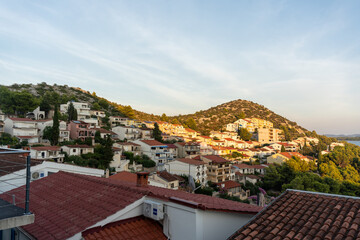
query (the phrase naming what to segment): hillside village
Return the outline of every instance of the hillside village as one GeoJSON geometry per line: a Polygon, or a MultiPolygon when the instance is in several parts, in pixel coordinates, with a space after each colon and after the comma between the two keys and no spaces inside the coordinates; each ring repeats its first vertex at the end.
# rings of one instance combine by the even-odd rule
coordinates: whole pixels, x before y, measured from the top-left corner
{"type": "MultiPolygon", "coordinates": [[[[92,239],[97,234],[106,234],[110,225],[124,228],[128,223],[146,225],[152,231],[141,234],[153,234],[158,237],[148,239],[183,239],[185,231],[189,239],[225,239],[229,237],[233,239],[242,239],[246,227],[253,229],[248,223],[262,209],[274,201],[287,201],[283,194],[300,198],[305,196],[287,189],[294,188],[304,190],[313,189],[330,193],[336,190],[330,189],[337,183],[339,187],[336,193],[358,195],[357,183],[360,179],[349,182],[358,172],[351,165],[346,167],[347,172],[339,171],[340,177],[331,175],[336,167],[327,172],[325,167],[334,167],[327,159],[348,146],[343,143],[327,140],[326,145],[322,139],[310,134],[288,140],[284,129],[275,128],[273,123],[265,119],[242,117],[223,126],[224,131],[212,131],[206,136],[195,130],[181,124],[159,121],[138,120],[122,116],[113,116],[104,110],[94,109],[94,103],[69,101],[47,112],[37,107],[23,117],[12,114],[0,113],[1,139],[3,145],[0,152],[4,150],[6,161],[0,165],[12,169],[0,175],[0,198],[11,202],[9,196],[21,191],[26,181],[15,176],[24,176],[26,170],[16,165],[27,159],[21,154],[17,156],[7,156],[6,152],[15,148],[29,151],[31,159],[31,193],[35,200],[40,196],[43,200],[34,204],[32,210],[39,220],[23,227],[26,233],[16,230],[20,236],[30,234],[38,239],[44,233],[47,239],[61,239],[73,236],[77,239],[92,239]],[[98,219],[107,219],[100,222],[93,217],[89,222],[81,222],[70,232],[58,229],[62,221],[73,221],[81,212],[73,211],[70,203],[64,207],[56,206],[66,214],[43,233],[39,229],[45,229],[44,220],[49,217],[41,209],[54,203],[53,196],[61,196],[74,204],[78,204],[69,191],[79,193],[82,198],[90,199],[85,204],[90,214],[107,209],[98,219]],[[199,224],[187,225],[180,224],[181,216],[189,211],[189,207],[202,210],[193,211],[188,217],[190,222],[208,216],[211,221],[199,224]],[[132,204],[116,205],[115,210],[111,206],[112,199],[120,199],[132,204]],[[220,230],[212,225],[212,221],[223,219],[220,230]],[[151,209],[156,209],[156,215],[145,212],[147,204],[151,204],[151,209]],[[58,187],[58,191],[47,189],[47,183],[58,187]],[[97,201],[100,206],[104,205],[100,210],[98,205],[93,205],[90,201],[97,201]],[[318,175],[318,169],[324,174],[323,179],[318,175]],[[110,186],[117,192],[107,192],[110,186]],[[296,185],[300,181],[307,181],[300,185],[296,185]],[[143,206],[144,210],[139,210],[137,206],[143,206]],[[215,230],[201,231],[202,228],[215,230]],[[310,182],[304,178],[314,178],[310,182]],[[43,196],[43,190],[49,193],[43,196]],[[169,225],[170,221],[178,224],[169,225]],[[317,186],[306,186],[310,183],[317,186]]],[[[134,230],[128,228],[129,234],[134,230]]]]}

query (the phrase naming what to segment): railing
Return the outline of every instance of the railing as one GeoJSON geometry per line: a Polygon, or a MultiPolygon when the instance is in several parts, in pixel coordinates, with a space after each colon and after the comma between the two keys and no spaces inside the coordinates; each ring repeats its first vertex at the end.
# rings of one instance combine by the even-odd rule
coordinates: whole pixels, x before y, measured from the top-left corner
{"type": "Polygon", "coordinates": [[[21,150],[15,149],[4,148],[0,148],[0,170],[2,181],[0,182],[0,186],[4,186],[4,188],[0,188],[0,194],[9,195],[13,202],[8,205],[4,205],[0,208],[11,207],[20,204],[25,203],[25,214],[30,214],[29,207],[30,182],[30,164],[31,162],[30,151],[21,150]],[[25,191],[25,201],[21,202],[16,202],[15,195],[13,194],[8,194],[5,186],[12,189],[18,188],[17,192],[21,192],[25,191]],[[27,154],[26,158],[23,163],[21,162],[12,161],[9,159],[4,158],[5,154],[27,154]],[[25,188],[18,185],[13,181],[24,179],[24,177],[26,181],[25,188]],[[16,173],[11,169],[15,167],[20,169],[19,170],[25,169],[25,174],[16,173]],[[6,175],[12,176],[6,179],[6,175]]]}

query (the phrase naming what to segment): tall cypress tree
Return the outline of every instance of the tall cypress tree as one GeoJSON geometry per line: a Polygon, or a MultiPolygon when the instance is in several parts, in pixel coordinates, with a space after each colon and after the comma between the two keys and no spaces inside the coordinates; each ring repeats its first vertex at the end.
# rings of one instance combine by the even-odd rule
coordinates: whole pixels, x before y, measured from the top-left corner
{"type": "Polygon", "coordinates": [[[68,122],[72,121],[73,120],[77,120],[77,111],[74,107],[73,103],[71,101],[68,108],[68,122]]]}
{"type": "Polygon", "coordinates": [[[59,127],[59,113],[57,104],[55,105],[53,121],[52,132],[52,145],[56,145],[58,144],[60,132],[59,127]]]}

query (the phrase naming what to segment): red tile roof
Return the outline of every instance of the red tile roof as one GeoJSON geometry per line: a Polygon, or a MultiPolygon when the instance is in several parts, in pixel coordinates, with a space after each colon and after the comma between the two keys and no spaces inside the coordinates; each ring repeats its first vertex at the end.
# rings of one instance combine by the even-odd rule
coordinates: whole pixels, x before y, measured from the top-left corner
{"type": "Polygon", "coordinates": [[[289,159],[293,157],[299,157],[301,159],[307,158],[301,154],[297,152],[281,152],[280,154],[287,158],[289,158],[289,159]]]}
{"type": "Polygon", "coordinates": [[[166,171],[162,171],[158,174],[159,176],[160,177],[169,182],[175,181],[179,179],[177,178],[173,175],[169,173],[166,171]]]}
{"type": "Polygon", "coordinates": [[[60,149],[60,147],[58,146],[43,146],[39,147],[31,147],[31,150],[42,151],[59,151],[60,149]]]}
{"type": "Polygon", "coordinates": [[[292,190],[288,190],[261,212],[252,220],[232,235],[228,240],[241,239],[309,239],[313,240],[330,239],[360,239],[360,198],[354,197],[292,190]]]}
{"type": "MultiPolygon", "coordinates": [[[[57,172],[45,178],[32,182],[30,188],[30,211],[36,215],[35,223],[21,227],[27,232],[37,239],[63,239],[71,237],[102,220],[112,215],[145,196],[173,202],[190,207],[204,210],[223,211],[244,214],[249,214],[253,215],[259,212],[263,208],[256,206],[242,203],[200,194],[195,194],[189,193],[179,190],[173,190],[151,186],[141,187],[137,187],[136,184],[107,178],[103,178],[62,172],[57,172]]],[[[20,203],[24,200],[24,191],[19,192],[19,188],[0,195],[1,198],[7,201],[12,201],[12,193],[20,203]]]]}
{"type": "Polygon", "coordinates": [[[194,157],[193,159],[189,158],[181,158],[175,160],[188,164],[193,165],[202,165],[206,164],[202,161],[201,162],[200,157],[198,157],[199,160],[196,160],[194,157]]]}
{"type": "Polygon", "coordinates": [[[63,145],[70,148],[94,148],[92,146],[84,145],[63,145]]]}
{"type": "Polygon", "coordinates": [[[172,144],[165,144],[169,147],[167,148],[178,148],[176,145],[172,144]]]}
{"type": "Polygon", "coordinates": [[[237,182],[229,180],[230,181],[221,182],[217,183],[218,186],[225,189],[229,189],[239,187],[241,187],[241,184],[237,182]]]}
{"type": "Polygon", "coordinates": [[[158,141],[154,140],[142,140],[140,141],[150,146],[166,146],[166,144],[164,144],[158,141]]]}
{"type": "Polygon", "coordinates": [[[86,240],[104,240],[108,239],[127,240],[135,240],[139,239],[146,240],[165,240],[168,238],[164,235],[162,227],[157,221],[147,218],[141,216],[118,221],[106,225],[101,227],[97,227],[89,229],[82,233],[82,237],[86,240]]]}
{"type": "Polygon", "coordinates": [[[215,163],[225,163],[230,161],[228,160],[227,160],[217,155],[204,155],[206,156],[201,156],[215,163]]]}
{"type": "Polygon", "coordinates": [[[23,118],[8,118],[14,121],[24,121],[35,122],[37,121],[31,120],[33,119],[23,118]]]}
{"type": "Polygon", "coordinates": [[[122,145],[127,146],[125,145],[139,146],[141,145],[131,142],[117,142],[116,144],[122,145]]]}
{"type": "Polygon", "coordinates": [[[123,171],[121,172],[120,172],[116,174],[110,176],[109,178],[111,179],[120,180],[122,181],[136,183],[137,181],[137,175],[134,173],[123,171]]]}
{"type": "Polygon", "coordinates": [[[115,135],[117,134],[112,131],[108,130],[107,130],[103,128],[94,128],[94,130],[101,132],[99,133],[112,134],[110,135],[115,135]]]}

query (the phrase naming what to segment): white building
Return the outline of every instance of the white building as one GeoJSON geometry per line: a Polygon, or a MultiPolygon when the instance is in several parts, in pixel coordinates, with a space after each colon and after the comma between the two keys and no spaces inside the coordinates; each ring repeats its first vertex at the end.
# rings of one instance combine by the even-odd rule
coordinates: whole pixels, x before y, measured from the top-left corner
{"type": "Polygon", "coordinates": [[[40,108],[40,106],[38,107],[34,110],[33,111],[26,114],[26,117],[31,119],[38,120],[45,119],[45,111],[41,111],[40,108]]]}
{"type": "Polygon", "coordinates": [[[81,154],[94,153],[94,148],[90,146],[86,145],[66,145],[61,147],[61,151],[66,152],[68,156],[80,156],[81,154]]]}
{"type": "Polygon", "coordinates": [[[111,125],[111,127],[115,127],[120,125],[125,126],[127,125],[128,118],[124,117],[116,116],[110,116],[109,119],[109,121],[111,125]]]}
{"type": "Polygon", "coordinates": [[[33,120],[25,118],[6,118],[4,122],[5,126],[4,127],[4,132],[5,132],[22,140],[23,139],[27,139],[29,143],[38,143],[39,141],[39,137],[38,133],[37,122],[33,120]]]}
{"type": "Polygon", "coordinates": [[[146,155],[152,160],[155,161],[155,162],[157,166],[162,165],[171,161],[175,158],[174,157],[170,152],[167,145],[159,142],[155,140],[137,140],[133,142],[141,146],[141,151],[146,155]]]}
{"type": "Polygon", "coordinates": [[[207,180],[207,168],[205,162],[202,161],[189,158],[180,158],[165,165],[165,167],[170,173],[180,175],[191,175],[195,181],[202,184],[206,184],[207,180]]]}
{"type": "MultiPolygon", "coordinates": [[[[99,122],[97,117],[95,118],[93,118],[91,117],[90,108],[89,104],[84,102],[72,102],[72,103],[74,107],[77,111],[77,120],[82,121],[83,121],[90,124],[92,128],[99,127],[99,122]]],[[[60,105],[60,111],[62,114],[66,114],[68,110],[69,106],[71,102],[69,101],[68,103],[60,105]]]]}
{"type": "Polygon", "coordinates": [[[32,159],[47,160],[51,160],[57,162],[63,162],[64,160],[65,154],[61,152],[61,148],[58,146],[45,146],[41,147],[31,147],[30,150],[30,155],[32,159]]]}
{"type": "MultiPolygon", "coordinates": [[[[82,167],[70,164],[59,163],[48,161],[31,160],[36,164],[30,167],[31,177],[31,181],[34,181],[43,178],[60,171],[79,174],[100,177],[104,176],[104,170],[86,167],[82,167]]],[[[26,170],[25,165],[23,169],[12,172],[5,175],[0,176],[0,191],[2,192],[9,191],[15,188],[26,185],[26,170]]],[[[18,163],[16,159],[13,163],[18,163]]],[[[11,158],[5,158],[11,161],[11,158]]],[[[23,161],[25,163],[25,157],[23,161]]]]}
{"type": "MultiPolygon", "coordinates": [[[[59,121],[59,142],[68,141],[70,140],[70,132],[67,128],[67,123],[64,121],[59,121]]],[[[51,119],[47,119],[49,120],[38,120],[37,122],[37,126],[39,130],[39,135],[41,139],[42,142],[48,142],[48,140],[46,140],[42,139],[44,130],[47,126],[52,127],[53,125],[53,120],[51,119]]]]}
{"type": "Polygon", "coordinates": [[[137,128],[125,126],[117,126],[112,128],[112,131],[117,134],[118,138],[121,140],[135,140],[140,139],[141,135],[141,133],[139,129],[137,128]]]}

